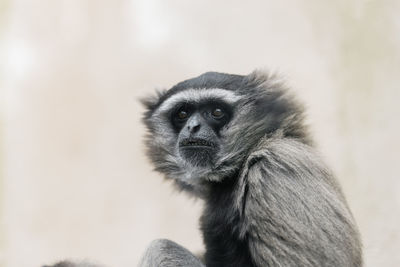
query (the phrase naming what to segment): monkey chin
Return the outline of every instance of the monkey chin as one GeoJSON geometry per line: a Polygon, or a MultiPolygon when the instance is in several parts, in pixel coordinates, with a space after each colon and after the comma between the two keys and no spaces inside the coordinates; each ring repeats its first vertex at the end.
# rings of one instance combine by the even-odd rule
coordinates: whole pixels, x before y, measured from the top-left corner
{"type": "Polygon", "coordinates": [[[189,163],[194,166],[201,167],[209,167],[213,166],[214,158],[216,154],[216,149],[212,147],[208,146],[181,146],[179,149],[180,154],[183,159],[189,163]]]}

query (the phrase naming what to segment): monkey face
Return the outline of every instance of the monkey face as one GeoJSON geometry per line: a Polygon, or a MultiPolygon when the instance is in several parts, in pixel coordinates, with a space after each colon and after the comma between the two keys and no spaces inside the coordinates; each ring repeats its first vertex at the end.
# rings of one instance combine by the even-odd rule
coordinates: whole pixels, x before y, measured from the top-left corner
{"type": "Polygon", "coordinates": [[[215,88],[186,88],[178,91],[172,90],[154,99],[147,99],[148,102],[143,102],[148,106],[148,111],[145,115],[144,121],[149,131],[146,142],[148,155],[155,165],[157,170],[165,174],[169,178],[175,178],[177,182],[191,185],[214,180],[219,180],[220,175],[217,170],[224,161],[228,147],[227,143],[230,139],[226,134],[235,116],[236,105],[242,97],[230,90],[215,88]]]}
{"type": "Polygon", "coordinates": [[[201,103],[191,103],[186,102],[177,104],[171,113],[170,118],[172,126],[176,132],[177,138],[176,145],[179,156],[184,160],[195,166],[203,167],[212,166],[221,145],[220,134],[220,130],[230,121],[233,111],[229,104],[222,102],[214,102],[210,100],[206,100],[201,103]]]}

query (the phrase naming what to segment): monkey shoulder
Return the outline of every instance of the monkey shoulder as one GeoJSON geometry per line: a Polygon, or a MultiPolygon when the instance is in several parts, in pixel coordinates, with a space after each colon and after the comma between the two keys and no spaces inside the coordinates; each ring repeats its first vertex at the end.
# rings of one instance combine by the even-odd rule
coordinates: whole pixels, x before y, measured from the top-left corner
{"type": "Polygon", "coordinates": [[[314,223],[312,219],[318,222],[318,218],[310,218],[321,216],[323,217],[333,215],[337,212],[351,217],[340,187],[332,173],[327,167],[313,147],[294,139],[280,139],[276,140],[270,140],[249,156],[245,170],[240,180],[241,196],[241,207],[243,212],[247,212],[247,216],[267,216],[269,220],[277,219],[283,222],[289,222],[293,220],[299,225],[299,220],[304,224],[314,223]]]}
{"type": "Polygon", "coordinates": [[[241,217],[244,223],[246,236],[254,262],[261,266],[353,266],[348,264],[358,252],[350,249],[359,246],[358,234],[351,214],[339,187],[330,171],[313,148],[296,140],[286,139],[268,141],[256,150],[249,158],[247,162],[246,171],[241,179],[241,217]]]}
{"type": "Polygon", "coordinates": [[[277,189],[276,187],[298,189],[304,186],[304,189],[317,190],[329,189],[341,194],[341,189],[331,171],[325,164],[317,151],[311,146],[296,139],[286,138],[272,139],[263,140],[250,155],[246,161],[244,171],[241,178],[242,185],[245,185],[254,190],[256,195],[268,192],[268,188],[277,189]],[[311,189],[310,185],[315,185],[311,189]]]}

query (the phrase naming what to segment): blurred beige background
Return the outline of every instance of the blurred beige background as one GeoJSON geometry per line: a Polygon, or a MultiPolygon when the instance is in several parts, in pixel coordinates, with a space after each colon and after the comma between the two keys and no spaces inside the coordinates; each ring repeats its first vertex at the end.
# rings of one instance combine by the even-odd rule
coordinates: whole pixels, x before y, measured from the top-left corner
{"type": "Polygon", "coordinates": [[[249,1],[75,0],[0,0],[0,267],[32,267],[64,258],[90,259],[111,267],[134,267],[146,246],[153,238],[168,237],[195,251],[201,251],[203,247],[197,222],[202,204],[175,192],[152,168],[144,156],[142,142],[144,130],[140,122],[142,108],[136,99],[160,87],[169,87],[182,80],[210,70],[232,73],[246,74],[257,68],[266,68],[283,73],[295,91],[308,107],[309,122],[320,150],[341,181],[363,236],[366,266],[400,266],[400,179],[399,175],[400,125],[400,2],[396,0],[276,1],[249,1]]]}

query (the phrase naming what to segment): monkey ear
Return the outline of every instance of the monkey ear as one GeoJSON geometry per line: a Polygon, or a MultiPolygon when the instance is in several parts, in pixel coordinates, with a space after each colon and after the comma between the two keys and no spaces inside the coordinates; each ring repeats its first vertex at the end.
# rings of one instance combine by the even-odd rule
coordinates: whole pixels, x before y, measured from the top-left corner
{"type": "Polygon", "coordinates": [[[145,113],[145,117],[149,117],[154,111],[161,103],[167,92],[167,89],[156,89],[156,90],[155,94],[139,98],[140,103],[144,106],[146,110],[145,113]]]}

